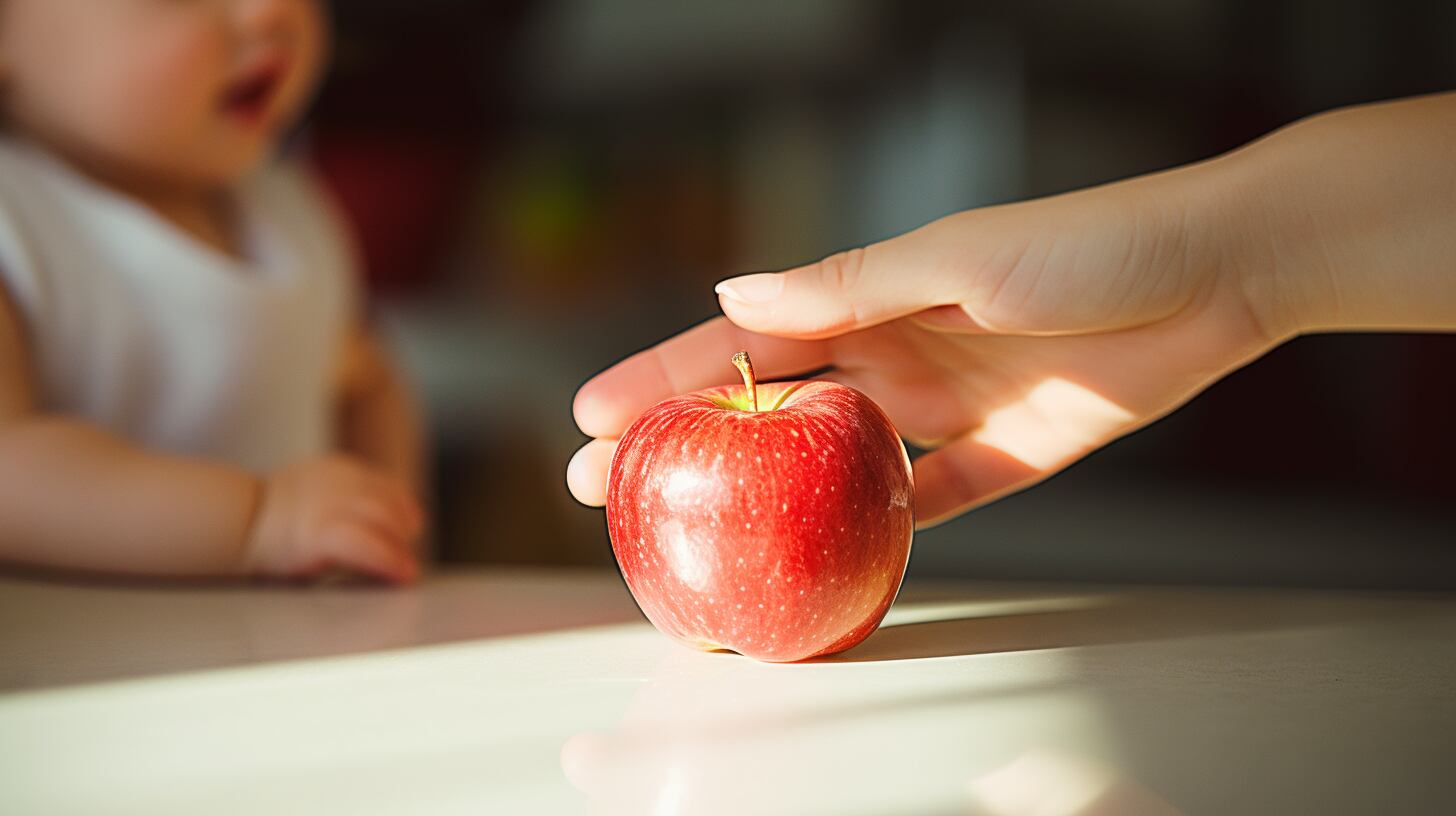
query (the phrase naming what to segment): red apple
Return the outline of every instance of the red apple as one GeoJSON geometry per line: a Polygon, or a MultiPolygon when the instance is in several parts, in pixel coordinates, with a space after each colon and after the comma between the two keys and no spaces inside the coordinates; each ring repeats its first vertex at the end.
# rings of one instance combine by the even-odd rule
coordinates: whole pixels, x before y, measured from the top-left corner
{"type": "Polygon", "coordinates": [[[606,508],[610,541],[629,588],[647,618],[662,632],[697,649],[734,651],[763,661],[796,661],[849,649],[876,629],[897,594],[907,562],[914,525],[912,474],[905,450],[889,419],[868,397],[849,387],[823,380],[756,385],[746,353],[734,356],[746,384],[709,389],[663,401],[645,412],[622,436],[610,466],[606,508]]]}

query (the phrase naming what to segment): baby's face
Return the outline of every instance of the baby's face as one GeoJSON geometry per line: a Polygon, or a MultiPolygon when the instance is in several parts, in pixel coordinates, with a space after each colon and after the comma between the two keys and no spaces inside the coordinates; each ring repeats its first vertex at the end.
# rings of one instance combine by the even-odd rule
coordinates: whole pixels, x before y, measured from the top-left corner
{"type": "Polygon", "coordinates": [[[234,182],[264,156],[307,100],[317,81],[326,48],[327,31],[319,0],[0,0],[0,101],[7,126],[23,130],[98,171],[134,183],[181,183],[214,186],[234,182]]]}

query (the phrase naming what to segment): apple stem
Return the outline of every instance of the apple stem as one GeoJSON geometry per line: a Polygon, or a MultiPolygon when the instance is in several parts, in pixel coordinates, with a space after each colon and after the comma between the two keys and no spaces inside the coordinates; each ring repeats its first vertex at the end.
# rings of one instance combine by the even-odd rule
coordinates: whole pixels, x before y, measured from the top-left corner
{"type": "Polygon", "coordinates": [[[752,412],[759,412],[756,385],[756,379],[750,358],[746,351],[739,351],[733,355],[732,362],[741,373],[749,395],[750,408],[752,412]]]}

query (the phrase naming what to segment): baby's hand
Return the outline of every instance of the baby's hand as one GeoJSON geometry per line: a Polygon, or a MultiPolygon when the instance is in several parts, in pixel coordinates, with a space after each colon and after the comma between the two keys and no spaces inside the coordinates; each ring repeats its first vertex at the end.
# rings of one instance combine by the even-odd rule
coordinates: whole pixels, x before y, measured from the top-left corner
{"type": "Polygon", "coordinates": [[[276,471],[265,480],[263,500],[250,533],[245,554],[245,567],[250,573],[281,577],[308,578],[336,570],[369,576],[393,583],[411,583],[419,574],[414,548],[424,528],[424,515],[419,503],[403,482],[354,458],[335,455],[304,460],[276,471]]]}

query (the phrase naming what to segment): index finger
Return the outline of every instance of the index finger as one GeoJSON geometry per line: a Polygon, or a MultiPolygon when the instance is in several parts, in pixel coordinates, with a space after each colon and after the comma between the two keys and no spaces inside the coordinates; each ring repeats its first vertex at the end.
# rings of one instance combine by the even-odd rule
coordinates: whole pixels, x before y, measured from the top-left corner
{"type": "Polygon", "coordinates": [[[764,380],[784,377],[829,365],[830,349],[826,341],[778,338],[741,329],[721,316],[707,321],[657,345],[633,355],[590,379],[576,394],[573,411],[578,426],[587,435],[599,438],[617,438],[639,414],[659,401],[687,392],[738,381],[730,359],[735,352],[746,349],[752,357],[757,375],[764,380]]]}

